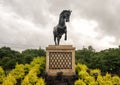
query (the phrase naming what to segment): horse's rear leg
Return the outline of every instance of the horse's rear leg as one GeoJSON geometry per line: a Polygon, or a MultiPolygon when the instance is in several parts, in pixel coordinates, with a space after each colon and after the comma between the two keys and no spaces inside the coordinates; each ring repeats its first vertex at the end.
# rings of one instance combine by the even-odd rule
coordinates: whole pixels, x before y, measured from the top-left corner
{"type": "Polygon", "coordinates": [[[58,38],[57,36],[57,41],[58,45],[59,45],[61,37],[60,35],[58,38]]]}
{"type": "Polygon", "coordinates": [[[57,38],[57,42],[58,44],[56,45],[59,45],[60,39],[61,38],[57,38]]]}
{"type": "Polygon", "coordinates": [[[56,40],[56,36],[54,36],[54,41],[56,46],[57,45],[56,40]]]}

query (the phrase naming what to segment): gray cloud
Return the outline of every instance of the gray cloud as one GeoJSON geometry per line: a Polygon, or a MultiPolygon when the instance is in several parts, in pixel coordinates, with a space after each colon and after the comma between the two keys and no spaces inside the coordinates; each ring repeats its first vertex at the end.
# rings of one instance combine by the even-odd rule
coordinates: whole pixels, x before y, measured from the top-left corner
{"type": "Polygon", "coordinates": [[[84,45],[94,45],[95,48],[100,49],[104,49],[99,47],[102,47],[95,44],[104,39],[106,35],[107,36],[115,38],[115,41],[111,41],[108,43],[115,46],[119,45],[120,41],[119,37],[120,29],[119,30],[120,24],[119,25],[120,20],[120,16],[119,18],[120,10],[120,1],[118,0],[73,0],[75,1],[67,0],[19,0],[1,0],[0,5],[0,43],[14,43],[18,45],[22,44],[24,49],[30,47],[36,47],[40,46],[45,47],[49,44],[54,44],[53,39],[52,30],[54,26],[58,23],[58,17],[60,12],[64,9],[70,9],[73,11],[71,17],[71,21],[68,25],[68,38],[69,40],[65,43],[63,42],[66,42],[62,40],[61,44],[72,44],[79,48],[80,48],[84,45]],[[71,25],[75,19],[84,19],[89,21],[93,20],[97,22],[98,26],[93,30],[98,33],[100,34],[94,38],[89,37],[86,37],[79,32],[75,34],[74,30],[75,28],[71,25]],[[95,39],[92,41],[90,40],[95,39]]]}
{"type": "Polygon", "coordinates": [[[49,1],[49,3],[51,2],[52,4],[49,9],[51,10],[49,11],[55,12],[55,13],[59,11],[57,10],[61,10],[67,8],[73,9],[74,14],[75,13],[79,13],[77,15],[81,16],[85,18],[91,19],[95,19],[98,23],[99,21],[100,28],[105,31],[109,33],[110,34],[117,35],[118,37],[120,30],[119,31],[119,26],[120,16],[119,18],[120,8],[119,10],[120,6],[120,2],[119,0],[113,1],[115,0],[77,0],[73,1],[67,0],[66,2],[63,0],[57,1],[59,0],[51,0],[53,1],[49,1]],[[117,30],[117,34],[115,30],[115,28],[117,30]]]}
{"type": "Polygon", "coordinates": [[[83,2],[77,2],[74,7],[80,12],[78,13],[82,15],[80,16],[82,16],[89,19],[95,19],[99,24],[100,28],[104,33],[109,35],[116,36],[118,39],[119,37],[120,30],[119,27],[120,16],[119,18],[120,8],[119,10],[120,6],[120,2],[119,0],[113,1],[115,0],[80,0],[83,2]]]}
{"type": "Polygon", "coordinates": [[[32,21],[38,24],[46,25],[47,23],[46,22],[48,21],[49,17],[47,12],[48,10],[49,4],[44,0],[35,0],[33,3],[33,0],[10,0],[12,1],[8,0],[5,0],[4,3],[4,4],[9,6],[10,7],[19,15],[27,19],[29,19],[34,20],[32,21]]]}

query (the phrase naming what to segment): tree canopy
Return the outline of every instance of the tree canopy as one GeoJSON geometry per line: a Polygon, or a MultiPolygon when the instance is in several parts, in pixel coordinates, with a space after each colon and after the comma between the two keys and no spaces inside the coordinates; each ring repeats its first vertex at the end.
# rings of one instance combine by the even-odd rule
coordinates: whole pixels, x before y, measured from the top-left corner
{"type": "Polygon", "coordinates": [[[0,66],[2,66],[4,70],[9,70],[15,67],[16,63],[21,64],[30,63],[33,59],[35,57],[41,56],[45,56],[45,50],[43,49],[27,49],[21,52],[21,53],[17,51],[13,50],[9,47],[4,47],[0,48],[0,66]]]}
{"type": "Polygon", "coordinates": [[[111,48],[103,50],[99,52],[95,52],[95,50],[91,47],[87,47],[89,48],[84,48],[81,50],[76,50],[76,63],[81,63],[86,64],[89,68],[93,69],[97,68],[101,69],[102,73],[108,72],[113,74],[117,74],[120,75],[120,67],[119,69],[120,65],[120,48],[111,48]]]}

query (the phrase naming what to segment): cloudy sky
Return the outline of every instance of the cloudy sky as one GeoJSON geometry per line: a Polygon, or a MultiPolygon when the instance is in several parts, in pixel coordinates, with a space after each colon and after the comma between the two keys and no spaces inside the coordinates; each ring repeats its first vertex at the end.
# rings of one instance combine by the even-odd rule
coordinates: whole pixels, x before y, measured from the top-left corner
{"type": "Polygon", "coordinates": [[[44,48],[51,44],[52,45],[54,44],[53,37],[53,28],[58,22],[60,12],[65,9],[70,9],[72,10],[72,14],[70,18],[70,22],[68,23],[67,24],[68,36],[68,40],[64,42],[64,34],[61,41],[61,44],[67,45],[71,44],[72,45],[78,49],[92,45],[97,51],[101,50],[114,47],[118,47],[120,44],[120,36],[119,38],[120,30],[120,0],[0,0],[0,47],[4,46],[8,46],[14,49],[21,50],[27,49],[30,48],[40,48],[38,47],[44,48]]]}

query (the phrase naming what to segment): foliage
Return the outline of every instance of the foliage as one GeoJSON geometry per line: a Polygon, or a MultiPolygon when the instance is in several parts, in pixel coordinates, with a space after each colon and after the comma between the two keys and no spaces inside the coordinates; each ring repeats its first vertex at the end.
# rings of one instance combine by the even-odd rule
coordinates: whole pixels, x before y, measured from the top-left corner
{"type": "Polygon", "coordinates": [[[25,68],[24,70],[25,66],[22,64],[16,64],[15,69],[13,69],[10,73],[11,75],[15,77],[15,79],[22,79],[24,77],[25,73],[25,68]]]}
{"type": "Polygon", "coordinates": [[[120,83],[120,78],[117,76],[113,76],[112,79],[112,83],[115,85],[119,85],[120,83]]]}
{"type": "Polygon", "coordinates": [[[40,57],[40,59],[38,56],[37,58],[33,58],[35,59],[30,63],[30,67],[31,67],[28,74],[26,75],[22,82],[22,85],[33,85],[37,83],[37,84],[41,83],[41,85],[44,84],[44,80],[38,78],[38,76],[41,72],[40,68],[44,68],[41,66],[46,64],[45,63],[44,59],[45,61],[44,57],[40,57]]]}
{"type": "Polygon", "coordinates": [[[42,79],[39,75],[43,72],[45,65],[45,58],[43,57],[37,57],[35,58],[34,58],[32,62],[29,64],[24,64],[26,65],[22,64],[16,64],[15,68],[10,71],[6,77],[5,76],[4,71],[0,66],[0,72],[1,76],[0,74],[0,79],[4,81],[2,82],[1,80],[2,85],[45,85],[45,83],[44,79],[42,79]]]}
{"type": "Polygon", "coordinates": [[[10,74],[6,76],[3,80],[3,81],[2,85],[15,85],[17,82],[15,78],[15,77],[10,74]]]}
{"type": "Polygon", "coordinates": [[[39,78],[36,84],[37,85],[45,85],[45,83],[44,79],[40,78],[39,78]]]}
{"type": "Polygon", "coordinates": [[[5,76],[4,70],[3,70],[1,66],[0,67],[0,83],[2,83],[3,79],[5,76]]]}
{"type": "Polygon", "coordinates": [[[22,60],[24,60],[23,63],[30,63],[33,59],[35,57],[41,56],[45,56],[45,50],[41,49],[27,49],[23,51],[22,50],[22,54],[24,59],[22,60]]]}
{"type": "Polygon", "coordinates": [[[90,75],[92,76],[96,76],[101,75],[101,71],[98,69],[94,69],[90,71],[90,75]]]}
{"type": "Polygon", "coordinates": [[[16,63],[20,64],[24,64],[28,63],[29,64],[34,58],[35,57],[41,56],[45,56],[45,50],[41,49],[28,49],[21,52],[23,53],[21,53],[17,51],[15,51],[8,47],[3,47],[1,48],[0,49],[0,66],[2,66],[2,67],[5,71],[10,70],[14,68],[15,68],[16,63]]]}
{"type": "MultiPolygon", "coordinates": [[[[120,77],[116,76],[113,76],[112,78],[111,74],[107,73],[103,76],[101,75],[101,71],[98,69],[92,69],[90,70],[89,68],[90,72],[86,71],[88,70],[88,67],[85,71],[85,69],[77,70],[78,71],[79,79],[75,81],[74,85],[120,85],[120,77]],[[98,75],[95,75],[96,74],[98,75]]],[[[83,65],[83,64],[77,64],[76,68],[86,67],[83,65]]]]}
{"type": "MultiPolygon", "coordinates": [[[[86,84],[91,85],[120,85],[120,77],[119,79],[120,73],[120,48],[111,48],[97,52],[94,50],[92,46],[88,46],[88,48],[84,48],[80,50],[76,50],[76,72],[79,78],[75,83],[75,85],[82,85],[86,84]],[[111,74],[114,75],[119,75],[117,76],[111,76],[111,74]],[[96,69],[97,68],[99,69],[96,69]]],[[[18,83],[25,85],[29,85],[38,84],[44,85],[45,83],[44,79],[41,78],[41,74],[44,72],[45,68],[45,57],[37,57],[40,56],[45,56],[45,50],[41,49],[29,49],[25,50],[21,53],[17,51],[11,50],[11,48],[7,47],[4,47],[0,48],[0,85],[2,82],[2,85],[14,85],[14,84],[18,85],[18,83]],[[6,73],[6,77],[5,75],[6,73]]]]}
{"type": "Polygon", "coordinates": [[[78,75],[80,79],[84,79],[90,75],[85,71],[80,71],[78,74],[78,75]]]}
{"type": "MultiPolygon", "coordinates": [[[[104,75],[105,75],[106,72],[113,74],[116,74],[120,76],[120,61],[119,63],[120,59],[120,48],[111,48],[103,50],[99,52],[96,52],[94,48],[91,46],[86,47],[88,48],[83,47],[83,49],[78,50],[77,49],[75,53],[76,57],[76,64],[79,63],[81,63],[86,65],[90,68],[93,69],[97,69],[95,68],[101,69],[101,74],[104,75]]],[[[16,63],[21,64],[30,64],[30,62],[35,58],[33,57],[41,56],[45,56],[45,50],[41,49],[27,49],[21,52],[21,53],[17,51],[15,51],[8,47],[3,47],[1,48],[0,49],[0,66],[3,66],[1,67],[5,70],[5,74],[8,70],[10,70],[14,68],[15,68],[16,63]]]]}
{"type": "Polygon", "coordinates": [[[103,50],[99,52],[94,52],[96,51],[92,48],[94,47],[88,46],[88,48],[84,48],[80,50],[76,50],[76,64],[79,63],[81,63],[86,65],[90,68],[93,69],[97,69],[95,68],[101,69],[101,74],[104,75],[105,75],[106,72],[113,74],[116,74],[120,76],[120,67],[119,69],[120,65],[120,48],[111,48],[104,50],[103,50]]]}
{"type": "Polygon", "coordinates": [[[75,80],[75,85],[87,85],[82,81],[84,80],[80,80],[80,79],[76,81],[75,80]]]}
{"type": "Polygon", "coordinates": [[[87,84],[90,84],[95,85],[92,83],[96,83],[94,77],[87,75],[89,76],[87,76],[83,79],[86,79],[83,81],[87,84]]]}
{"type": "Polygon", "coordinates": [[[8,70],[9,69],[13,69],[15,67],[16,63],[16,62],[21,63],[22,61],[21,62],[22,58],[22,57],[20,53],[20,52],[12,50],[10,49],[12,48],[7,47],[3,47],[1,48],[0,49],[0,66],[4,67],[3,68],[3,69],[8,70]],[[20,60],[20,58],[21,58],[21,59],[20,60]]]}
{"type": "Polygon", "coordinates": [[[78,63],[76,66],[76,72],[78,73],[80,71],[87,71],[88,67],[84,64],[82,64],[78,63]]]}

